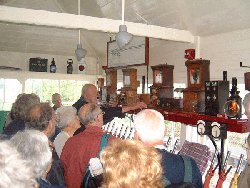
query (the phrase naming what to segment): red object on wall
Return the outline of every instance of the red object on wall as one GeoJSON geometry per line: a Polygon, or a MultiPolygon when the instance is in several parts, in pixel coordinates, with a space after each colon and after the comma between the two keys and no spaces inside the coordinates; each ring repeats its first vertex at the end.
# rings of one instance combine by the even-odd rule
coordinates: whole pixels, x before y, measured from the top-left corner
{"type": "Polygon", "coordinates": [[[82,71],[86,68],[82,65],[80,65],[79,68],[80,71],[82,71]]]}
{"type": "Polygon", "coordinates": [[[185,56],[183,56],[187,59],[191,60],[195,59],[195,49],[186,49],[185,52],[185,56]]]}

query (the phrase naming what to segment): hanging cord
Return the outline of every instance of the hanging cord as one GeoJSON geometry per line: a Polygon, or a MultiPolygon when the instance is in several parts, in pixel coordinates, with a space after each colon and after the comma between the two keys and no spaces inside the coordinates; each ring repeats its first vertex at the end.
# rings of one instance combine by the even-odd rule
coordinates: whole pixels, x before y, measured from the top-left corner
{"type": "MultiPolygon", "coordinates": [[[[79,28],[78,35],[79,44],[81,44],[81,37],[80,39],[81,32],[79,28]]],[[[78,15],[80,15],[80,0],[78,0],[78,15]]]]}
{"type": "Polygon", "coordinates": [[[122,25],[125,25],[124,16],[124,10],[125,4],[125,0],[122,0],[122,25]]]}

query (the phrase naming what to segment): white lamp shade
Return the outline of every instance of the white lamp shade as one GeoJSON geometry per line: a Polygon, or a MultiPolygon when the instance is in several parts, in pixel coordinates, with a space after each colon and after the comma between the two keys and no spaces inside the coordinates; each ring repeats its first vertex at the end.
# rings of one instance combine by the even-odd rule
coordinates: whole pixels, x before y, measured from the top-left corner
{"type": "Polygon", "coordinates": [[[127,32],[127,28],[126,25],[120,25],[119,27],[119,31],[116,36],[116,41],[119,48],[122,48],[128,44],[132,39],[133,35],[127,32]]]}
{"type": "Polygon", "coordinates": [[[86,50],[82,48],[82,44],[77,44],[77,49],[75,51],[76,56],[78,61],[79,61],[86,56],[87,52],[86,50]]]}

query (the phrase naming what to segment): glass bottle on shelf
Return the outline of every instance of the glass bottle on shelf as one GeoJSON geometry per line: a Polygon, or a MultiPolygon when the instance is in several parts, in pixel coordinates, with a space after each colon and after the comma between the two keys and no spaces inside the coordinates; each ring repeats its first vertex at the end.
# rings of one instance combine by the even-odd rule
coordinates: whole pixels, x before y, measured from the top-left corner
{"type": "Polygon", "coordinates": [[[50,67],[50,72],[52,73],[56,73],[56,65],[53,57],[52,60],[50,67]]]}

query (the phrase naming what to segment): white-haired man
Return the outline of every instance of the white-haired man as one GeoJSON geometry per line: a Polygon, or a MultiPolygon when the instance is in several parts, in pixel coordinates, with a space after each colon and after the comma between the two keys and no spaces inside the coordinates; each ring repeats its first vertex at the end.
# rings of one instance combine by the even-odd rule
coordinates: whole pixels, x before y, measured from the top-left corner
{"type": "MultiPolygon", "coordinates": [[[[65,172],[64,176],[66,185],[69,188],[77,188],[81,186],[83,175],[85,172],[91,158],[95,158],[100,150],[101,142],[103,134],[104,134],[102,129],[103,123],[103,116],[102,111],[98,105],[91,103],[89,103],[80,108],[79,113],[80,121],[86,126],[86,130],[73,137],[69,138],[65,144],[61,155],[61,159],[64,166],[65,172]]],[[[110,136],[109,141],[115,139],[115,137],[110,136]]]]}
{"type": "MultiPolygon", "coordinates": [[[[28,165],[32,167],[36,178],[39,182],[40,183],[40,187],[49,187],[52,185],[46,179],[47,175],[50,170],[52,161],[52,153],[49,146],[49,142],[47,136],[41,132],[37,130],[26,130],[23,132],[19,132],[16,134],[11,138],[11,142],[15,145],[17,149],[23,158],[23,159],[27,160],[28,164],[28,165]]],[[[59,185],[55,187],[65,187],[63,186],[59,186],[59,185]]]]}
{"type": "Polygon", "coordinates": [[[0,183],[0,187],[3,188],[24,188],[28,187],[33,188],[37,187],[38,185],[36,181],[35,176],[33,169],[28,163],[20,154],[12,144],[10,141],[4,141],[0,140],[0,179],[1,179],[0,183]]]}
{"type": "Polygon", "coordinates": [[[53,108],[55,111],[62,106],[62,99],[60,94],[58,93],[54,93],[52,96],[52,103],[54,104],[53,108]]]}
{"type": "MultiPolygon", "coordinates": [[[[185,167],[182,155],[173,154],[164,150],[163,141],[165,134],[166,129],[165,128],[165,124],[163,115],[159,112],[155,110],[149,109],[145,109],[138,113],[134,119],[135,133],[135,139],[141,140],[145,145],[149,147],[153,147],[157,148],[162,155],[162,165],[164,173],[164,179],[166,183],[171,184],[175,184],[179,183],[184,182],[185,172],[185,167]]],[[[192,168],[188,173],[192,174],[192,183],[198,188],[202,188],[202,179],[201,174],[197,165],[193,159],[188,157],[190,159],[192,168]]]]}
{"type": "Polygon", "coordinates": [[[69,138],[73,136],[74,132],[79,128],[80,128],[80,121],[76,113],[77,113],[76,109],[74,107],[70,106],[63,106],[59,108],[58,108],[56,112],[58,119],[58,127],[62,130],[57,136],[54,141],[55,149],[59,157],[61,156],[61,153],[65,143],[69,138]]]}

